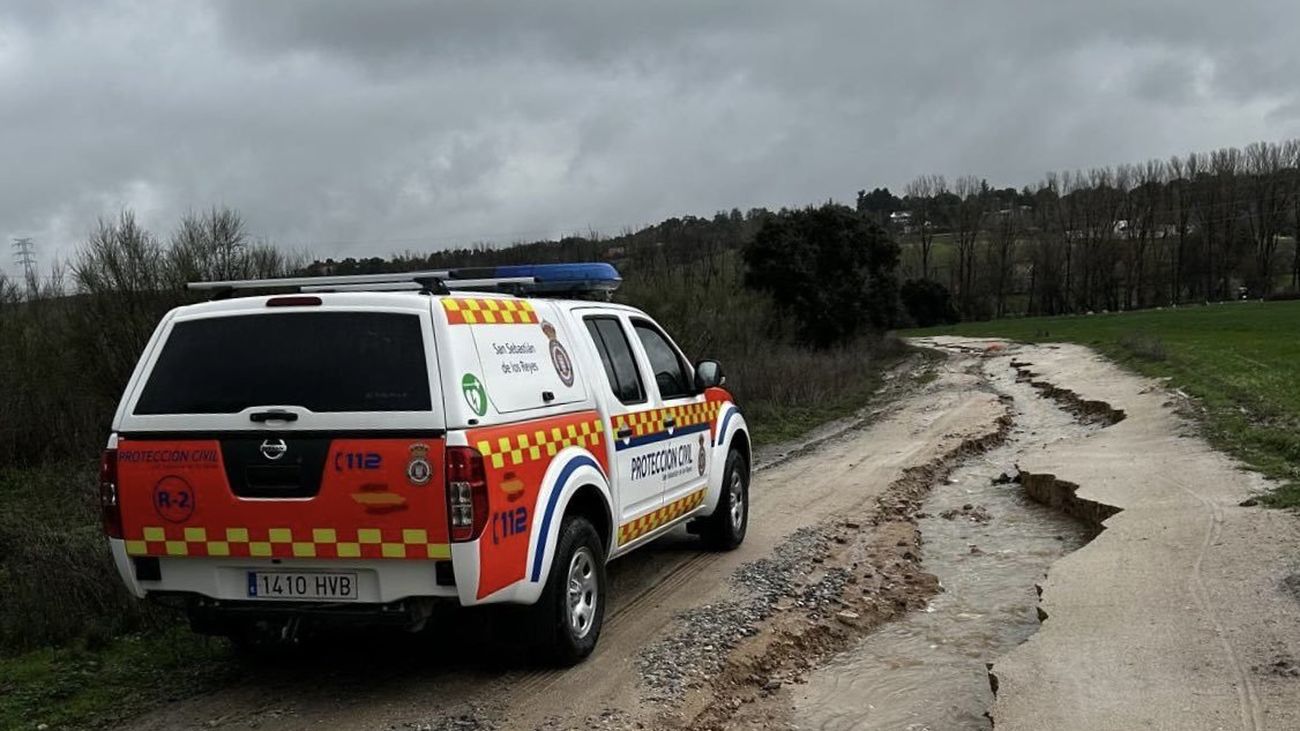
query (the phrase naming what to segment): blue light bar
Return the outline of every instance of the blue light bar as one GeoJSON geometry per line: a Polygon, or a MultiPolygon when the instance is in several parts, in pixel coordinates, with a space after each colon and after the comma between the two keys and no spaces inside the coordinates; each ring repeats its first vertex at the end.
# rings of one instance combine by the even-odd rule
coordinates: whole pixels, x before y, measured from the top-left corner
{"type": "Polygon", "coordinates": [[[457,279],[492,279],[533,278],[534,282],[520,287],[523,291],[531,293],[600,292],[612,292],[621,285],[622,277],[612,265],[604,262],[587,263],[519,265],[488,267],[456,268],[448,271],[447,286],[454,289],[457,279]]]}

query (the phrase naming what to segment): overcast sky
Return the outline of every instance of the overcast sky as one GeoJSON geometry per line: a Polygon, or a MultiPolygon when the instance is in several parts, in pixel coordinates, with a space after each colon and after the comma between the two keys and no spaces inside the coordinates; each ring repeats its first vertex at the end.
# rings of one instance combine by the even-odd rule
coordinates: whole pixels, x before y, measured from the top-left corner
{"type": "Polygon", "coordinates": [[[481,240],[505,242],[594,229],[610,233],[677,215],[852,199],[857,189],[886,184],[897,191],[917,173],[978,174],[999,185],[1034,183],[1046,170],[1085,167],[1300,136],[1300,2],[1196,0],[817,2],[765,1],[525,2],[67,2],[0,0],[0,267],[15,271],[8,245],[13,236],[32,236],[43,264],[74,249],[97,219],[129,206],[156,232],[166,234],[184,212],[224,204],[242,211],[253,234],[324,257],[425,250],[481,240]]]}

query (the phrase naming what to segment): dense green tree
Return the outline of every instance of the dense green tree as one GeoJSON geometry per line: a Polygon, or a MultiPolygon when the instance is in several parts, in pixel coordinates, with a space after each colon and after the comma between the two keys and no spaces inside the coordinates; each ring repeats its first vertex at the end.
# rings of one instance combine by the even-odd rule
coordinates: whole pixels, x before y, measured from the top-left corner
{"type": "Polygon", "coordinates": [[[905,312],[913,325],[920,327],[957,323],[960,318],[947,288],[938,282],[931,280],[907,280],[900,289],[900,297],[905,312]]]}
{"type": "Polygon", "coordinates": [[[800,338],[811,345],[825,347],[844,342],[867,330],[882,330],[891,326],[896,312],[898,288],[895,274],[900,250],[881,228],[847,206],[828,204],[820,207],[785,212],[768,220],[743,252],[747,268],[746,285],[770,293],[778,307],[792,314],[800,327],[800,338]]]}

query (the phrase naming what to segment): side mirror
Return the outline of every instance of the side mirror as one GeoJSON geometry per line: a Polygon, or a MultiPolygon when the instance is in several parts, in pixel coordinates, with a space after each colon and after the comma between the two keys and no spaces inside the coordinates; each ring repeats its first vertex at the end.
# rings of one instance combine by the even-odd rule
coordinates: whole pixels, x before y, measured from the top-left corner
{"type": "Polygon", "coordinates": [[[708,388],[724,385],[726,379],[718,362],[711,360],[702,360],[695,365],[695,387],[697,392],[702,392],[708,388]]]}

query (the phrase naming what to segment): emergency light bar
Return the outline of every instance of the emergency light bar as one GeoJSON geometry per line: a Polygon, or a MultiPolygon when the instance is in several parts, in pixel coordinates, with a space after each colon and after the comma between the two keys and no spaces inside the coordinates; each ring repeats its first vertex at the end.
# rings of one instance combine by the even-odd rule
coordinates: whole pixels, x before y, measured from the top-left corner
{"type": "Polygon", "coordinates": [[[214,299],[226,297],[240,290],[293,289],[303,292],[356,291],[419,291],[442,294],[452,290],[497,291],[522,295],[546,295],[602,293],[608,297],[623,281],[616,269],[607,262],[567,264],[514,265],[494,267],[471,267],[441,270],[377,274],[316,276],[200,282],[191,282],[186,286],[192,290],[213,292],[214,299]]]}

